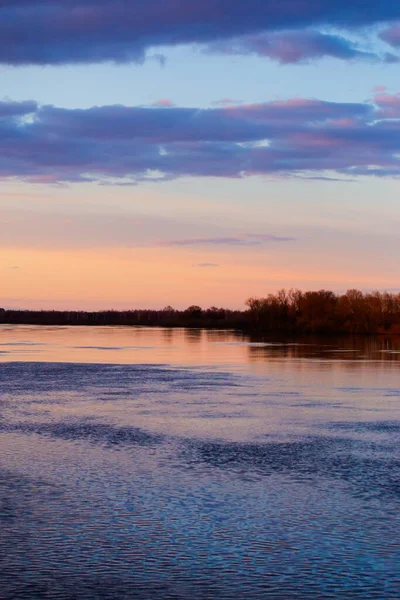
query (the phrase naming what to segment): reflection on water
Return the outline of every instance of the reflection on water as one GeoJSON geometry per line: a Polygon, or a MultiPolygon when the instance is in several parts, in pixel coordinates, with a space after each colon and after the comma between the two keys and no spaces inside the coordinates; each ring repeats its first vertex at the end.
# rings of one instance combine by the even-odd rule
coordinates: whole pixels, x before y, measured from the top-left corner
{"type": "Polygon", "coordinates": [[[0,599],[48,599],[285,598],[400,598],[400,544],[399,539],[400,341],[382,338],[280,340],[254,339],[233,332],[132,328],[67,328],[0,327],[0,599]]]}
{"type": "Polygon", "coordinates": [[[376,361],[381,363],[400,362],[400,337],[368,336],[351,336],[339,338],[310,336],[295,339],[259,338],[235,331],[133,327],[49,327],[0,325],[0,361],[71,362],[127,364],[171,364],[203,366],[208,365],[241,365],[248,362],[261,362],[290,359],[299,361],[303,359],[321,361],[327,366],[340,362],[344,364],[352,363],[354,369],[357,363],[376,361]]]}

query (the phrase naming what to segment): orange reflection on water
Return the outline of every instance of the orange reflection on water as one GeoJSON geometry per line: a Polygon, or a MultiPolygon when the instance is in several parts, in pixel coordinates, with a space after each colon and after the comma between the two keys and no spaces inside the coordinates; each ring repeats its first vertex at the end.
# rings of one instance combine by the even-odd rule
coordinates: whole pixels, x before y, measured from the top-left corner
{"type": "Polygon", "coordinates": [[[316,370],[320,369],[347,370],[362,370],[367,364],[369,370],[382,368],[387,370],[393,367],[397,370],[400,364],[400,339],[380,336],[367,336],[334,338],[328,337],[311,337],[292,339],[283,339],[251,336],[240,332],[220,330],[203,330],[199,329],[113,326],[105,327],[71,326],[67,327],[48,326],[0,325],[0,361],[59,362],[121,364],[164,364],[173,365],[233,367],[244,366],[257,370],[262,369],[262,365],[277,363],[290,366],[290,370],[316,370]]]}

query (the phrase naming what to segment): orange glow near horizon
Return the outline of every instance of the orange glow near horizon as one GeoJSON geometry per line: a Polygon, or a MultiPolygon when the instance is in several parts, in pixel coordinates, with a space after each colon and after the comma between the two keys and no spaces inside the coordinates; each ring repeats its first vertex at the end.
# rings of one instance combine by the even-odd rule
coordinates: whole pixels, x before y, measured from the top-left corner
{"type": "Polygon", "coordinates": [[[85,310],[174,307],[180,309],[196,303],[205,308],[213,305],[241,309],[249,296],[265,296],[284,287],[308,290],[329,289],[337,293],[356,287],[365,291],[376,289],[394,291],[399,287],[398,238],[399,210],[397,200],[400,183],[391,181],[369,181],[368,186],[338,187],[342,184],[313,181],[266,182],[263,178],[248,178],[234,182],[215,178],[209,181],[189,178],[183,181],[124,188],[78,184],[69,187],[9,182],[0,194],[0,268],[2,279],[0,306],[37,309],[80,309],[85,310]],[[377,208],[375,200],[378,195],[385,199],[377,208]]]}
{"type": "Polygon", "coordinates": [[[204,263],[205,252],[192,249],[175,248],[144,247],[123,249],[119,248],[82,250],[35,250],[6,248],[0,251],[0,260],[2,275],[2,288],[1,305],[7,307],[41,309],[97,309],[160,308],[168,304],[178,308],[184,308],[193,303],[206,307],[214,305],[241,309],[249,296],[261,296],[283,287],[295,287],[303,289],[321,289],[343,290],[350,287],[390,289],[396,284],[387,278],[370,273],[367,268],[360,270],[357,277],[351,272],[351,268],[339,270],[328,264],[324,270],[310,263],[309,269],[304,271],[290,266],[285,256],[279,261],[279,249],[271,256],[260,258],[257,248],[234,254],[223,249],[218,256],[218,266],[198,266],[204,263]]]}

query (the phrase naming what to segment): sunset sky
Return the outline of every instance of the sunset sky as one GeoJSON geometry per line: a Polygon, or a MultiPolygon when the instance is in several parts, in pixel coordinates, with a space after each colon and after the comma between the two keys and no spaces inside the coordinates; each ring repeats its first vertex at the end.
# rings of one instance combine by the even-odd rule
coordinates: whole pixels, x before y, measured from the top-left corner
{"type": "Polygon", "coordinates": [[[263,295],[283,287],[342,291],[352,287],[400,291],[400,4],[394,1],[246,0],[3,0],[0,15],[0,177],[0,236],[1,306],[24,308],[129,308],[174,306],[181,309],[193,303],[241,308],[250,295],[263,295]]]}

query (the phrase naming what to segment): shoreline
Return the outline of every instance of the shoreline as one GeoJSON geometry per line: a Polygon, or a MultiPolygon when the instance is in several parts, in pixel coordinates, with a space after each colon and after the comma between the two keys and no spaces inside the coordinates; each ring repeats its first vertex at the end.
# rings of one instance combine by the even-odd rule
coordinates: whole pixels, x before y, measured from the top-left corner
{"type": "Polygon", "coordinates": [[[400,338],[400,333],[396,331],[326,331],[322,330],[316,331],[308,331],[259,329],[242,327],[235,327],[230,325],[214,324],[199,324],[155,323],[141,322],[137,323],[115,322],[101,322],[53,321],[52,322],[46,321],[12,320],[6,321],[0,320],[0,327],[11,325],[19,326],[52,327],[87,327],[91,328],[100,327],[116,327],[160,329],[177,329],[232,332],[256,338],[260,337],[277,338],[281,341],[283,338],[292,339],[319,337],[333,338],[342,337],[348,338],[357,337],[381,337],[400,338]]]}

